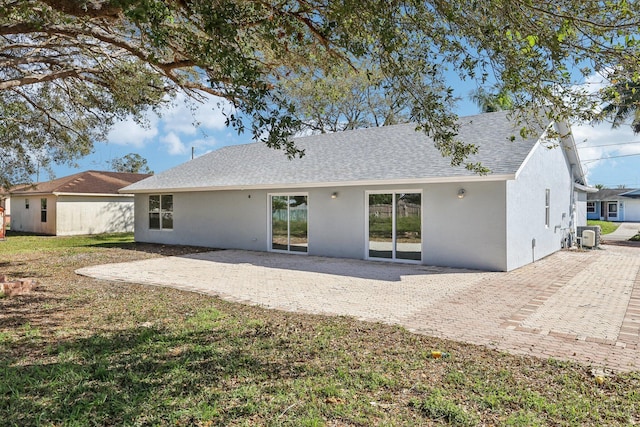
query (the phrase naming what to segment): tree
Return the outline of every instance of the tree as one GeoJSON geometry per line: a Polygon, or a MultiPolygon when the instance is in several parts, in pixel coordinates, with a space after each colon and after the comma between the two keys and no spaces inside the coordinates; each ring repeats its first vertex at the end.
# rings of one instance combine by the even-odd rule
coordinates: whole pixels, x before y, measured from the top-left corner
{"type": "Polygon", "coordinates": [[[129,153],[121,158],[117,158],[110,161],[111,169],[117,172],[140,173],[153,174],[153,171],[149,169],[146,159],[136,153],[129,153]]]}
{"type": "Polygon", "coordinates": [[[601,190],[606,188],[604,184],[596,184],[595,187],[596,189],[601,190]]]}
{"type": "Polygon", "coordinates": [[[357,67],[359,71],[346,64],[342,63],[318,75],[300,74],[286,79],[278,86],[283,96],[290,99],[295,109],[294,113],[296,118],[301,124],[302,130],[317,133],[335,132],[352,129],[383,126],[407,122],[409,115],[407,109],[406,97],[401,93],[394,91],[386,85],[384,74],[371,63],[357,67]]]}
{"type": "Polygon", "coordinates": [[[513,107],[513,101],[508,93],[506,94],[496,93],[492,93],[481,87],[471,93],[470,99],[480,108],[483,113],[494,112],[504,110],[511,110],[513,107]]]}
{"type": "Polygon", "coordinates": [[[611,120],[613,129],[623,124],[627,124],[631,118],[631,128],[635,134],[640,133],[640,76],[637,81],[625,81],[605,87],[601,92],[605,104],[600,115],[596,118],[596,122],[601,122],[605,120],[611,120]]]}
{"type": "MultiPolygon", "coordinates": [[[[216,95],[233,105],[225,110],[229,125],[240,131],[250,130],[256,138],[292,157],[303,154],[287,138],[301,127],[295,115],[295,105],[278,88],[288,77],[306,74],[319,75],[343,63],[361,72],[360,64],[373,63],[384,77],[385,88],[402,95],[408,118],[433,137],[436,147],[456,165],[465,164],[470,170],[483,171],[482,167],[465,160],[476,149],[457,139],[454,90],[446,80],[447,70],[481,85],[496,81],[497,92],[513,94],[514,112],[525,118],[545,120],[575,118],[590,119],[599,100],[574,89],[577,82],[595,70],[619,69],[619,81],[632,81],[639,59],[638,29],[640,3],[566,0],[534,2],[515,0],[461,0],[444,2],[437,0],[339,0],[206,0],[0,0],[0,172],[1,181],[26,179],[38,163],[45,166],[50,162],[70,162],[91,152],[94,141],[104,140],[112,123],[127,115],[141,118],[144,111],[160,107],[178,91],[184,91],[196,101],[203,96],[216,95]]],[[[523,134],[529,126],[522,122],[523,134]]]]}

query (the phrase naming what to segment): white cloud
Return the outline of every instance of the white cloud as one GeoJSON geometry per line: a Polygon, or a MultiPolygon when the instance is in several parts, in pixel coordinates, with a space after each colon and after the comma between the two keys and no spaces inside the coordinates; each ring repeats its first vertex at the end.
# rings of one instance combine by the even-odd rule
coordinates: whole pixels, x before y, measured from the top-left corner
{"type": "Polygon", "coordinates": [[[633,133],[630,126],[624,125],[612,130],[610,123],[602,123],[598,125],[583,124],[581,125],[574,125],[572,128],[574,136],[582,162],[588,178],[599,169],[601,173],[605,173],[611,176],[611,181],[615,183],[615,167],[621,157],[618,156],[640,155],[640,136],[633,133]]]}
{"type": "Polygon", "coordinates": [[[231,107],[227,101],[221,98],[213,97],[208,97],[205,102],[201,103],[188,99],[185,95],[179,94],[173,102],[171,108],[166,110],[162,114],[162,121],[164,129],[187,135],[194,135],[199,131],[206,133],[207,130],[220,130],[225,128],[225,119],[222,108],[228,111],[231,107]]]}
{"type": "Polygon", "coordinates": [[[146,143],[154,138],[158,135],[158,118],[154,115],[149,115],[148,120],[148,126],[144,127],[137,123],[131,118],[116,124],[110,132],[108,136],[108,142],[118,145],[129,146],[137,148],[143,147],[146,143]]]}
{"type": "MultiPolygon", "coordinates": [[[[635,155],[640,153],[640,136],[634,134],[629,124],[624,124],[613,130],[610,122],[604,122],[599,124],[579,123],[572,125],[572,130],[582,163],[588,179],[593,175],[604,176],[614,182],[620,178],[616,176],[616,165],[621,156],[631,154],[635,155]],[[639,141],[637,144],[632,144],[633,141],[639,141]]],[[[589,75],[580,87],[588,93],[594,93],[610,84],[605,73],[589,75]]]]}
{"type": "Polygon", "coordinates": [[[185,144],[181,140],[179,136],[175,132],[171,132],[159,138],[162,143],[167,147],[167,152],[171,155],[183,155],[187,153],[187,148],[185,144]]]}
{"type": "Polygon", "coordinates": [[[131,118],[116,124],[108,135],[108,142],[115,144],[140,149],[150,142],[158,141],[164,145],[169,155],[183,155],[188,151],[187,146],[204,148],[216,145],[216,141],[208,135],[209,132],[216,133],[225,128],[225,119],[221,108],[231,111],[231,105],[224,99],[211,96],[206,98],[204,102],[197,102],[188,98],[183,94],[178,94],[176,98],[161,111],[160,116],[151,111],[146,114],[147,127],[140,126],[131,118]]]}

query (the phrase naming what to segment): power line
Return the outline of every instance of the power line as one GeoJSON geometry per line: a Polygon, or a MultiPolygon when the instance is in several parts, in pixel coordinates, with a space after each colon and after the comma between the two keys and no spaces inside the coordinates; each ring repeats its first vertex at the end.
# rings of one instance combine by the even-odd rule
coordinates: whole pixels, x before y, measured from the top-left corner
{"type": "MultiPolygon", "coordinates": [[[[635,144],[640,144],[640,141],[627,141],[629,142],[624,142],[608,144],[596,145],[592,146],[588,146],[580,147],[581,149],[584,148],[584,149],[591,148],[605,147],[612,146],[624,145],[635,144]]],[[[578,145],[580,144],[575,144],[578,145]]]]}
{"type": "Polygon", "coordinates": [[[640,156],[640,153],[636,153],[634,154],[630,154],[613,156],[605,157],[594,159],[587,159],[582,161],[582,163],[589,163],[604,160],[619,158],[625,157],[640,156]]]}

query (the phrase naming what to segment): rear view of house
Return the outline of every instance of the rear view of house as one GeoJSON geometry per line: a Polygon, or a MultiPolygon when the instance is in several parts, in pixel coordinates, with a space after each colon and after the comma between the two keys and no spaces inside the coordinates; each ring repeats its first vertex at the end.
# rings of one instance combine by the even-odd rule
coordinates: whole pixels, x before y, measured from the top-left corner
{"type": "Polygon", "coordinates": [[[10,191],[12,206],[11,229],[17,231],[51,235],[69,235],[96,234],[110,232],[133,232],[134,222],[134,209],[133,196],[129,194],[121,194],[117,190],[150,176],[145,174],[87,171],[51,181],[17,187],[10,191]]]}
{"type": "Polygon", "coordinates": [[[554,125],[527,139],[522,139],[505,111],[460,118],[459,139],[478,146],[478,152],[468,160],[481,163],[493,172],[480,176],[462,167],[452,167],[435,147],[432,140],[409,124],[295,138],[295,145],[306,152],[303,158],[288,160],[282,153],[258,143],[225,147],[127,187],[121,191],[135,194],[135,237],[137,241],[189,245],[413,263],[490,270],[511,270],[546,256],[570,243],[576,226],[586,224],[586,183],[572,137],[567,127],[557,124],[555,129],[562,138],[555,138],[554,125]]]}

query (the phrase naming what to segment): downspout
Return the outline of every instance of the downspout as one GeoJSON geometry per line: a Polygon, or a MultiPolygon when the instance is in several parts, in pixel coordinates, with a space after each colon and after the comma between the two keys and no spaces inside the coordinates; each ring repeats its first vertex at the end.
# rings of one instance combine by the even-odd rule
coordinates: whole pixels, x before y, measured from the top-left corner
{"type": "Polygon", "coordinates": [[[575,199],[574,178],[574,170],[575,164],[571,164],[570,167],[570,219],[569,228],[570,232],[568,246],[570,248],[573,244],[574,237],[577,236],[577,232],[576,203],[575,199]]]}

